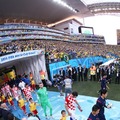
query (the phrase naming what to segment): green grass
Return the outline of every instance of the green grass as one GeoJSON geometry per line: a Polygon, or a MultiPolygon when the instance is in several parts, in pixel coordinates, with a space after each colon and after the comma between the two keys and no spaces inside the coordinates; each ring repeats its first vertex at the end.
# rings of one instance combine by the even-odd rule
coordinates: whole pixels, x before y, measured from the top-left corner
{"type": "MultiPolygon", "coordinates": [[[[73,91],[77,91],[79,94],[80,95],[84,95],[89,96],[98,97],[97,91],[100,90],[100,83],[99,83],[96,81],[85,81],[81,82],[83,81],[77,82],[79,81],[73,83],[73,91]]],[[[108,84],[108,85],[110,89],[108,91],[108,97],[106,98],[113,100],[120,101],[120,84],[116,84],[112,83],[110,84],[108,84]]],[[[57,88],[51,87],[52,88],[48,88],[48,90],[53,91],[58,91],[57,88]]]]}

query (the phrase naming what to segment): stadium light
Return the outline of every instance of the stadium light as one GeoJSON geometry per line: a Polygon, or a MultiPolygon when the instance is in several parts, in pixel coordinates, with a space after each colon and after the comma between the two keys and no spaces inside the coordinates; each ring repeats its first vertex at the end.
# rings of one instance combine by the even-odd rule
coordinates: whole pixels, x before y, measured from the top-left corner
{"type": "Polygon", "coordinates": [[[77,13],[77,11],[65,2],[61,0],[53,0],[53,2],[55,2],[67,8],[76,13],[77,13]]]}
{"type": "Polygon", "coordinates": [[[112,2],[120,2],[120,0],[79,0],[82,1],[85,5],[96,4],[94,3],[99,3],[112,2]]]}

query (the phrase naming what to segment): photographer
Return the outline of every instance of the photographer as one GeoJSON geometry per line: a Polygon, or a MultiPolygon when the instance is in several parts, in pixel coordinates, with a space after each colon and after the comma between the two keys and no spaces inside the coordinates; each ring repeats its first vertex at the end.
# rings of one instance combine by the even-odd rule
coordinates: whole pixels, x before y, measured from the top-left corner
{"type": "Polygon", "coordinates": [[[60,96],[64,96],[63,93],[62,89],[64,85],[64,83],[63,78],[59,75],[56,74],[54,77],[53,83],[54,87],[57,87],[58,89],[59,92],[60,90],[60,96]]]}

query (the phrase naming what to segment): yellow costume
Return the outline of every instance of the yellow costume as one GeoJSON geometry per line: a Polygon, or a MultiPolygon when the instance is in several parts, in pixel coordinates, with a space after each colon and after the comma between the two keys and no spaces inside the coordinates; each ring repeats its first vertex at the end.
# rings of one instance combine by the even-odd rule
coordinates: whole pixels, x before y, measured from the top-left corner
{"type": "Polygon", "coordinates": [[[68,115],[64,116],[62,116],[60,120],[67,120],[68,115]]]}
{"type": "Polygon", "coordinates": [[[25,100],[24,99],[20,99],[19,101],[18,99],[19,107],[22,108],[25,104],[25,100]]]}
{"type": "Polygon", "coordinates": [[[36,110],[36,103],[32,102],[32,104],[31,102],[29,106],[30,108],[31,113],[32,111],[36,110]]]}

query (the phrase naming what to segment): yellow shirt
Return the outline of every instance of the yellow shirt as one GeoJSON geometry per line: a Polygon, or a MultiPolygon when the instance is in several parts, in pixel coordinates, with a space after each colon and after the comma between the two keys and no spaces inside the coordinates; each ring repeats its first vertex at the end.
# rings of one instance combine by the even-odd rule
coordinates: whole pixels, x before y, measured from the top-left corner
{"type": "Polygon", "coordinates": [[[35,85],[35,84],[34,80],[31,80],[31,85],[35,85]]]}
{"type": "Polygon", "coordinates": [[[3,94],[1,97],[2,102],[3,101],[5,100],[5,96],[3,94]]]}
{"type": "Polygon", "coordinates": [[[35,110],[36,110],[36,103],[32,102],[34,103],[30,103],[29,108],[30,106],[30,110],[31,112],[35,110]]]}
{"type": "Polygon", "coordinates": [[[60,120],[67,120],[68,115],[64,116],[65,117],[62,116],[60,120]]]}
{"type": "Polygon", "coordinates": [[[12,102],[12,97],[9,97],[8,100],[9,104],[11,100],[12,102]]]}
{"type": "Polygon", "coordinates": [[[45,79],[45,73],[46,72],[42,71],[40,73],[41,80],[45,79]]]}
{"type": "Polygon", "coordinates": [[[19,101],[18,99],[19,106],[20,108],[24,106],[25,104],[25,103],[24,99],[20,99],[19,101]]]}

